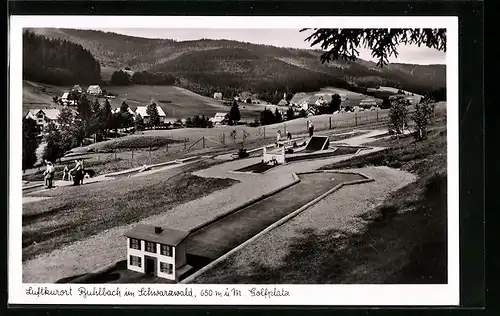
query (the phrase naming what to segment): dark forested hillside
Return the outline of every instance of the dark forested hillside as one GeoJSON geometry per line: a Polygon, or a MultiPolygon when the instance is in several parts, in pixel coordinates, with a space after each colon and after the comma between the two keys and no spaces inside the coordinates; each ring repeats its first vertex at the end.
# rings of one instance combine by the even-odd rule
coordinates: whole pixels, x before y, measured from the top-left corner
{"type": "Polygon", "coordinates": [[[446,86],[445,65],[419,65],[391,64],[381,69],[373,62],[361,60],[350,62],[340,60],[323,65],[320,60],[321,51],[277,47],[229,40],[216,40],[204,39],[188,41],[178,41],[167,39],[151,39],[128,36],[107,32],[88,30],[58,29],[31,29],[37,33],[52,38],[60,38],[80,44],[98,58],[103,68],[116,70],[129,66],[132,71],[156,73],[155,78],[143,73],[147,80],[136,77],[131,83],[163,82],[162,76],[169,76],[167,82],[173,82],[177,85],[207,96],[218,90],[227,97],[241,90],[256,93],[268,101],[270,95],[283,95],[283,92],[315,91],[325,86],[336,86],[361,92],[365,87],[390,86],[421,94],[446,86]]]}
{"type": "Polygon", "coordinates": [[[330,85],[345,87],[351,87],[346,81],[336,76],[331,75],[326,72],[316,72],[264,55],[260,55],[243,48],[222,48],[188,53],[152,68],[153,71],[172,74],[179,79],[179,85],[204,95],[210,95],[218,91],[229,97],[241,91],[252,92],[262,99],[268,101],[279,101],[285,91],[289,93],[317,91],[318,88],[330,85]],[[272,99],[276,94],[277,100],[272,99]],[[275,94],[276,90],[281,93],[275,94]]]}
{"type": "Polygon", "coordinates": [[[100,83],[100,64],[92,55],[89,51],[85,49],[80,45],[63,40],[55,39],[48,39],[43,36],[37,35],[28,31],[23,32],[23,79],[58,85],[72,85],[78,83],[100,83]]]}

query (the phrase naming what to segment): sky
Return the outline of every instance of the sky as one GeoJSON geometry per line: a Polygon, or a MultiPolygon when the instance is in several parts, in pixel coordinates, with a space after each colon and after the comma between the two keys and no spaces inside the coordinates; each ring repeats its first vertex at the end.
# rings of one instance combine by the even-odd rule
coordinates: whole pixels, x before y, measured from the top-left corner
{"type": "MultiPolygon", "coordinates": [[[[289,47],[303,49],[311,48],[309,43],[304,40],[311,32],[299,32],[299,30],[289,29],[196,29],[178,29],[170,28],[166,29],[134,28],[109,28],[107,29],[95,29],[99,30],[133,36],[149,38],[174,39],[179,41],[192,40],[197,40],[202,38],[211,39],[223,39],[270,45],[281,47],[289,47]]],[[[418,64],[446,64],[446,53],[425,47],[412,46],[408,45],[400,45],[398,48],[398,58],[389,58],[390,62],[418,64]]],[[[376,61],[372,58],[369,50],[361,48],[359,57],[365,60],[376,61]]]]}

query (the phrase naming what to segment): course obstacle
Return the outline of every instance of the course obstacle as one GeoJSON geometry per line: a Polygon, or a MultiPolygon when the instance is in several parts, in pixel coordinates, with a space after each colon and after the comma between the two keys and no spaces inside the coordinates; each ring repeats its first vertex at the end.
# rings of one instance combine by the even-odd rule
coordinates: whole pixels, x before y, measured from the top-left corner
{"type": "Polygon", "coordinates": [[[263,149],[263,162],[266,163],[271,163],[276,165],[285,163],[285,147],[283,146],[277,151],[268,152],[265,146],[263,149]]]}
{"type": "Polygon", "coordinates": [[[321,150],[325,150],[329,148],[329,145],[330,141],[329,136],[319,136],[313,135],[308,141],[305,148],[304,148],[303,152],[313,152],[321,150]]]}

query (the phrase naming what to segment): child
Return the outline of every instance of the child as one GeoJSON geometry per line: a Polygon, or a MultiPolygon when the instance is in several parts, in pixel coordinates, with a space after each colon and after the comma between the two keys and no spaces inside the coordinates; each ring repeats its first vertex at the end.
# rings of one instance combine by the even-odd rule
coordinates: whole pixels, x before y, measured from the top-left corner
{"type": "Polygon", "coordinates": [[[292,138],[292,134],[288,131],[287,135],[288,145],[292,144],[291,143],[292,138]]]}
{"type": "Polygon", "coordinates": [[[308,126],[309,132],[309,137],[312,137],[314,132],[314,126],[311,120],[309,120],[309,128],[308,126]]]}
{"type": "Polygon", "coordinates": [[[69,173],[69,169],[67,165],[65,165],[63,172],[62,181],[65,181],[66,177],[68,177],[68,180],[71,181],[70,177],[72,176],[69,173]]]}
{"type": "Polygon", "coordinates": [[[277,136],[276,147],[279,147],[280,137],[281,139],[281,132],[279,129],[277,132],[276,138],[277,136]]]}

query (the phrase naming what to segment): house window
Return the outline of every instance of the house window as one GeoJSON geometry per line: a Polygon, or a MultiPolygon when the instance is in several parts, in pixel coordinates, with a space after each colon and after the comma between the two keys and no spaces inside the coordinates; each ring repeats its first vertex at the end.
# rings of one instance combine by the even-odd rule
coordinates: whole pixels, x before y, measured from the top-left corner
{"type": "Polygon", "coordinates": [[[134,266],[141,267],[141,259],[143,258],[136,256],[132,256],[131,254],[130,259],[130,265],[134,266]]]}
{"type": "Polygon", "coordinates": [[[164,262],[160,262],[160,272],[170,274],[174,273],[173,272],[173,265],[169,263],[164,262]]]}
{"type": "Polygon", "coordinates": [[[133,249],[141,250],[141,241],[137,239],[131,238],[130,239],[130,248],[133,249]]]}
{"type": "Polygon", "coordinates": [[[43,114],[39,114],[38,113],[37,118],[42,119],[44,118],[44,115],[43,114]]]}
{"type": "Polygon", "coordinates": [[[155,253],[157,252],[156,249],[156,243],[152,242],[150,242],[146,241],[146,251],[151,253],[155,253]]]}
{"type": "Polygon", "coordinates": [[[165,245],[161,244],[161,253],[160,251],[161,255],[162,255],[171,257],[172,255],[172,247],[168,245],[165,245]]]}

